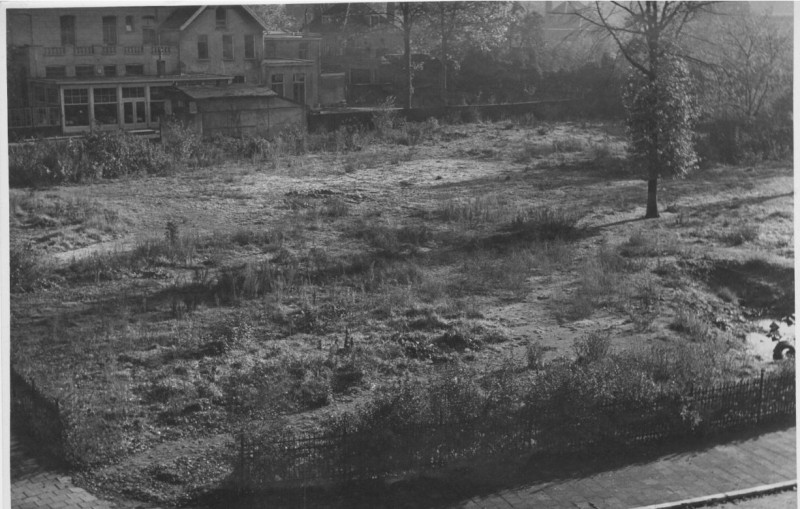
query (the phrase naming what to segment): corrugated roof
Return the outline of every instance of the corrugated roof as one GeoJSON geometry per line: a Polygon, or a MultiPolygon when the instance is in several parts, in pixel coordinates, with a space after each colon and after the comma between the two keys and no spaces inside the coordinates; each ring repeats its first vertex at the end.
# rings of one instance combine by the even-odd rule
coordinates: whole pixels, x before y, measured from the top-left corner
{"type": "Polygon", "coordinates": [[[216,98],[251,97],[271,97],[279,95],[269,88],[244,85],[240,86],[214,87],[174,87],[178,90],[184,93],[193,99],[198,100],[216,98]]]}

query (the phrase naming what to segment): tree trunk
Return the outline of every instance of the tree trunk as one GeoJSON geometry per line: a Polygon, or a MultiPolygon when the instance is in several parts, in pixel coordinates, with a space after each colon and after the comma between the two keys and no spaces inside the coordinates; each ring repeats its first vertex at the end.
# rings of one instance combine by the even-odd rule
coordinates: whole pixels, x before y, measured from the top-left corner
{"type": "Polygon", "coordinates": [[[658,177],[648,179],[648,184],[647,203],[646,210],[645,219],[654,218],[659,218],[658,206],[657,201],[657,193],[658,177]]]}
{"type": "Polygon", "coordinates": [[[404,32],[404,50],[406,73],[406,87],[405,108],[411,108],[412,104],[413,90],[413,77],[412,58],[410,44],[410,26],[406,25],[404,32]]]}
{"type": "Polygon", "coordinates": [[[447,66],[446,62],[447,48],[446,40],[443,38],[442,45],[442,52],[441,63],[442,67],[441,74],[441,94],[443,103],[445,106],[448,104],[447,85],[447,66]]]}

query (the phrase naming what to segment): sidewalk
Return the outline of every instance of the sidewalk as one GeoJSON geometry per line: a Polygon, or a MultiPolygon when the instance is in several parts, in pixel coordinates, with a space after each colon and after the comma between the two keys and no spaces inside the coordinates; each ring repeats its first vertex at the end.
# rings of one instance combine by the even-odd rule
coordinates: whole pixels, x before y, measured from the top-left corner
{"type": "Polygon", "coordinates": [[[544,481],[536,481],[483,496],[474,496],[448,507],[470,509],[548,508],[621,509],[671,502],[796,479],[796,429],[792,427],[757,436],[716,444],[704,450],[689,450],[665,455],[644,463],[637,463],[594,473],[577,478],[560,478],[544,481]]]}
{"type": "Polygon", "coordinates": [[[99,499],[82,489],[73,486],[70,477],[54,468],[42,465],[30,454],[25,440],[19,437],[12,430],[10,438],[10,455],[11,499],[12,507],[16,509],[113,509],[115,505],[99,499]]]}
{"type": "MultiPolygon", "coordinates": [[[[408,481],[401,481],[382,486],[355,486],[334,490],[310,489],[277,495],[263,494],[235,499],[217,500],[216,507],[245,508],[418,508],[429,507],[457,509],[564,508],[593,509],[623,509],[682,500],[796,479],[796,428],[771,429],[759,435],[743,433],[701,443],[697,441],[662,446],[635,453],[627,453],[616,456],[574,458],[570,461],[541,459],[525,464],[505,462],[480,471],[464,470],[408,481]]],[[[41,466],[28,454],[23,442],[11,435],[11,484],[12,507],[20,509],[110,509],[138,507],[135,503],[117,503],[101,500],[72,484],[69,477],[41,466]]]]}

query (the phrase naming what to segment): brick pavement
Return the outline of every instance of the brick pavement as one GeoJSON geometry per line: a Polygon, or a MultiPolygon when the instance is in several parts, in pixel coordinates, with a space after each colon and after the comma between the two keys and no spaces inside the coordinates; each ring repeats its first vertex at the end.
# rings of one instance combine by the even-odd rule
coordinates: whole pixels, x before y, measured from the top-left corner
{"type": "Polygon", "coordinates": [[[477,509],[546,508],[621,509],[672,502],[796,479],[796,429],[792,427],[725,443],[718,443],[705,449],[680,451],[644,461],[570,478],[556,475],[549,481],[536,480],[480,496],[468,496],[465,500],[445,506],[450,508],[477,509]]]}
{"type": "Polygon", "coordinates": [[[113,503],[99,499],[86,491],[73,485],[69,476],[51,467],[44,466],[30,454],[28,444],[12,431],[10,439],[11,488],[10,486],[12,508],[17,509],[111,509],[116,507],[113,503]]]}

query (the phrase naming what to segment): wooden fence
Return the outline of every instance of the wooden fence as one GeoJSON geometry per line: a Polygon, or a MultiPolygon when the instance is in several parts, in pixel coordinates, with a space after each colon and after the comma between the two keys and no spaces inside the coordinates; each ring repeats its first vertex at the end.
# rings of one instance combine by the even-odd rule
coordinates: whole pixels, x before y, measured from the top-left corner
{"type": "Polygon", "coordinates": [[[756,425],[772,421],[795,419],[795,379],[793,373],[765,376],[691,391],[688,395],[664,393],[647,401],[605,403],[592,406],[577,419],[566,412],[518,410],[510,414],[482,416],[468,421],[418,425],[367,433],[343,433],[335,435],[300,435],[275,439],[267,429],[238,435],[238,458],[234,478],[240,490],[305,485],[321,482],[372,479],[441,467],[464,461],[474,461],[504,453],[564,453],[608,447],[633,446],[646,442],[699,434],[708,434],[756,425]]]}

